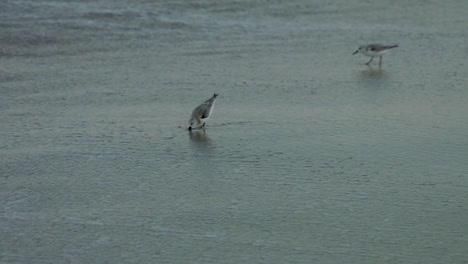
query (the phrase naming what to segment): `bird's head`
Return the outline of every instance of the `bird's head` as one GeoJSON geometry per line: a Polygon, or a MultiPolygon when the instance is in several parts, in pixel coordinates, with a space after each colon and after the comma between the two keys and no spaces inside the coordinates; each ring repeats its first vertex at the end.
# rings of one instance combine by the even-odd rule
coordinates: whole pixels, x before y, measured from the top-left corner
{"type": "Polygon", "coordinates": [[[354,55],[363,50],[365,50],[366,46],[359,46],[359,48],[351,55],[354,55]]]}

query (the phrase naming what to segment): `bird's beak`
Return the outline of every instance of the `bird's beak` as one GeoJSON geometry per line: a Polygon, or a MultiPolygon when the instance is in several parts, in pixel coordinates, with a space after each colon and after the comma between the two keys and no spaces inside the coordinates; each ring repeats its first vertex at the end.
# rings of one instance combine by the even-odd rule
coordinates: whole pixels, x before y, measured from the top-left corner
{"type": "Polygon", "coordinates": [[[360,51],[358,50],[357,50],[351,55],[354,55],[360,51]]]}

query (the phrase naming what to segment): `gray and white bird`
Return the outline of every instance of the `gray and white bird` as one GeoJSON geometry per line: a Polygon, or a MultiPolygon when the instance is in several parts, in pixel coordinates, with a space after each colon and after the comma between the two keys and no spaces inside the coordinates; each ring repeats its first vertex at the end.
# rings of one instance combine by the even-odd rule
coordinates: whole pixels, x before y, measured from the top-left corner
{"type": "Polygon", "coordinates": [[[373,57],[378,57],[380,58],[379,65],[381,65],[382,61],[382,55],[383,55],[389,51],[390,49],[398,47],[398,45],[390,45],[388,46],[380,44],[372,44],[368,45],[364,45],[359,47],[353,54],[354,55],[360,51],[363,55],[371,57],[371,59],[365,64],[368,65],[375,58],[373,57]]]}
{"type": "Polygon", "coordinates": [[[192,128],[204,128],[205,124],[205,123],[209,118],[210,117],[213,110],[214,104],[216,99],[219,94],[214,93],[212,97],[194,109],[191,115],[191,117],[189,121],[189,126],[188,130],[192,130],[192,128]]]}

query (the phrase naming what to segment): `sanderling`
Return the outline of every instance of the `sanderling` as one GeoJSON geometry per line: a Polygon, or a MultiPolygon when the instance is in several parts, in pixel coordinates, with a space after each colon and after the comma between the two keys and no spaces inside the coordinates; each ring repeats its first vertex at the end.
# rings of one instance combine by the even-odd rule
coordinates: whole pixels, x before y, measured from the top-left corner
{"type": "Polygon", "coordinates": [[[189,121],[189,126],[188,130],[192,130],[192,127],[204,128],[205,124],[205,123],[209,118],[213,109],[215,101],[218,95],[218,94],[214,93],[212,97],[194,109],[191,115],[191,117],[189,121]]]}
{"type": "Polygon", "coordinates": [[[371,57],[370,61],[365,64],[368,65],[372,61],[374,57],[380,57],[379,65],[381,65],[382,61],[382,55],[383,55],[389,51],[390,49],[398,47],[398,45],[393,45],[387,46],[379,44],[372,44],[368,45],[364,45],[359,47],[353,54],[354,55],[359,52],[360,52],[365,55],[371,57]]]}

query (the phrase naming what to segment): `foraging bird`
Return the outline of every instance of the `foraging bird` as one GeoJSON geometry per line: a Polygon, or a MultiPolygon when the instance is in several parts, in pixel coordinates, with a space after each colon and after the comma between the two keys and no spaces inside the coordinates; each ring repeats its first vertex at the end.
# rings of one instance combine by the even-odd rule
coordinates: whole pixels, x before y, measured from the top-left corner
{"type": "Polygon", "coordinates": [[[192,130],[192,127],[195,127],[204,128],[205,124],[205,123],[209,118],[213,109],[215,101],[218,95],[218,94],[214,93],[212,97],[194,109],[191,115],[191,117],[189,121],[189,126],[188,130],[192,130]]]}
{"type": "Polygon", "coordinates": [[[383,55],[389,51],[390,49],[398,47],[398,45],[385,46],[380,44],[372,44],[368,45],[364,45],[359,47],[352,55],[354,55],[359,52],[360,52],[365,55],[371,57],[370,61],[365,64],[368,65],[372,61],[374,57],[380,57],[379,65],[381,65],[382,61],[382,55],[383,55]]]}

